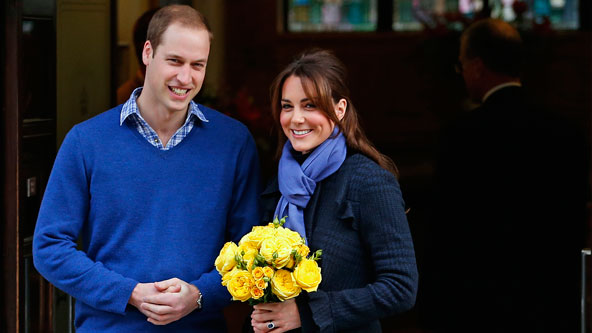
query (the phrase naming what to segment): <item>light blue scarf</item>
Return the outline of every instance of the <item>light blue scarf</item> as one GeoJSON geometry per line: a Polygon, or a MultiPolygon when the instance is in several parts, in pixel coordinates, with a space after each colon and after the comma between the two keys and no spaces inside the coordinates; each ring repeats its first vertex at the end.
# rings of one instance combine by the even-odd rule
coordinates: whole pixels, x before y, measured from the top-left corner
{"type": "Polygon", "coordinates": [[[344,135],[335,127],[332,135],[314,150],[308,158],[300,165],[292,155],[293,148],[289,140],[284,145],[278,168],[278,177],[279,189],[282,195],[275,210],[275,215],[279,218],[287,216],[286,222],[284,226],[299,233],[302,237],[306,238],[304,218],[304,211],[316,187],[317,182],[321,181],[338,170],[344,161],[347,153],[346,141],[344,135]]]}

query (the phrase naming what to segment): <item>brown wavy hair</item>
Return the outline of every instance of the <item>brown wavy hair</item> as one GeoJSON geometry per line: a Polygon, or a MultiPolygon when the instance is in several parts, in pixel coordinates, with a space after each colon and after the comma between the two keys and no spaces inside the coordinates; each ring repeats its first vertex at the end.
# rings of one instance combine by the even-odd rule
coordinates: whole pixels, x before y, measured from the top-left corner
{"type": "Polygon", "coordinates": [[[387,156],[380,153],[365,135],[359,123],[357,112],[349,96],[349,90],[345,83],[346,82],[347,72],[342,62],[334,55],[330,51],[318,49],[306,51],[299,56],[275,77],[270,89],[272,114],[277,131],[278,139],[278,146],[276,152],[276,158],[280,158],[285,143],[287,139],[281,128],[280,121],[282,90],[285,80],[291,76],[296,76],[301,80],[305,94],[317,107],[319,111],[323,112],[338,128],[340,132],[344,133],[348,147],[365,155],[376,162],[380,166],[398,177],[399,173],[395,163],[387,156]],[[347,106],[345,114],[341,121],[337,117],[334,110],[334,105],[341,99],[347,100],[347,106]]]}

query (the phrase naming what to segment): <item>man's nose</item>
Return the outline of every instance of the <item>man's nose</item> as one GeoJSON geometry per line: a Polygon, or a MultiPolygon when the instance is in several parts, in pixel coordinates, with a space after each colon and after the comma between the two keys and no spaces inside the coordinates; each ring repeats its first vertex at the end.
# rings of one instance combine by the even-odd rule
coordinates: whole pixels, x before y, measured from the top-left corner
{"type": "Polygon", "coordinates": [[[179,70],[179,71],[177,75],[177,79],[181,84],[185,85],[190,83],[191,81],[191,69],[187,66],[182,66],[179,70]]]}

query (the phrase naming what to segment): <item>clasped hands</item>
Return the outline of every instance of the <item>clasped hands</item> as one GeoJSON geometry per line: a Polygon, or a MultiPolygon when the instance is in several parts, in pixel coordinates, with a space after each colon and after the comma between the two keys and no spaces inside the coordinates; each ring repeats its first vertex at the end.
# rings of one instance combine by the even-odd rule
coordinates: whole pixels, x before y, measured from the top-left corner
{"type": "Polygon", "coordinates": [[[182,318],[197,308],[197,301],[200,292],[197,287],[177,278],[174,278],[164,281],[149,283],[138,283],[134,289],[128,303],[134,306],[142,313],[146,316],[148,321],[155,325],[165,325],[182,318]]]}

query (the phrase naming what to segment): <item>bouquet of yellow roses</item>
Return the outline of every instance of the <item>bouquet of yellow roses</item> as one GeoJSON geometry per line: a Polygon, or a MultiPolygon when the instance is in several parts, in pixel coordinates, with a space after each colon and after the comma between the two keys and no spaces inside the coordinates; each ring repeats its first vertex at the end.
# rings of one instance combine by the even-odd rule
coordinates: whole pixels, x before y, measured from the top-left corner
{"type": "Polygon", "coordinates": [[[263,303],[283,301],[298,296],[303,289],[309,292],[315,292],[321,281],[321,270],[317,263],[323,251],[318,250],[309,257],[310,250],[298,233],[283,227],[285,217],[280,220],[276,218],[266,226],[256,226],[239,241],[238,246],[232,242],[227,242],[221,250],[215,261],[216,270],[222,275],[222,285],[226,286],[233,299],[243,302],[248,301],[252,305],[263,303]]]}

